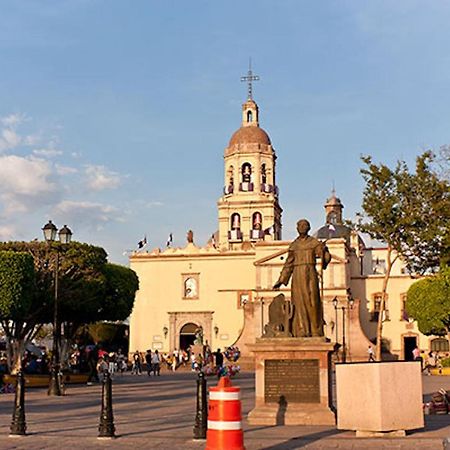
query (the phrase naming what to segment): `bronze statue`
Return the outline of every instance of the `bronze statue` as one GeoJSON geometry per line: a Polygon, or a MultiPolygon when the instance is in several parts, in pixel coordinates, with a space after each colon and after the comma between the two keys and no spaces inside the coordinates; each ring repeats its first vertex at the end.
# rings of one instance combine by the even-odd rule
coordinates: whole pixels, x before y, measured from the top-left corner
{"type": "Polygon", "coordinates": [[[297,222],[297,229],[299,236],[290,244],[287,258],[279,278],[273,288],[277,291],[282,284],[287,285],[292,274],[291,295],[291,300],[295,308],[292,326],[292,336],[297,337],[315,337],[324,336],[324,329],[323,308],[320,296],[319,279],[316,268],[316,259],[320,258],[322,270],[326,268],[332,258],[326,246],[316,239],[308,235],[311,226],[307,220],[303,219],[297,222]]]}

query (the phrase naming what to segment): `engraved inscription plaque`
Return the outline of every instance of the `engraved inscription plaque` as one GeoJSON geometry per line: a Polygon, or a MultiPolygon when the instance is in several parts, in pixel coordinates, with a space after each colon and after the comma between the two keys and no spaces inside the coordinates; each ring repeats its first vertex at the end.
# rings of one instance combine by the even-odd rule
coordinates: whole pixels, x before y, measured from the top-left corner
{"type": "Polygon", "coordinates": [[[285,401],[295,403],[320,403],[319,363],[319,359],[302,359],[298,360],[280,359],[275,360],[265,360],[264,376],[265,382],[265,403],[279,403],[282,396],[285,401]]]}

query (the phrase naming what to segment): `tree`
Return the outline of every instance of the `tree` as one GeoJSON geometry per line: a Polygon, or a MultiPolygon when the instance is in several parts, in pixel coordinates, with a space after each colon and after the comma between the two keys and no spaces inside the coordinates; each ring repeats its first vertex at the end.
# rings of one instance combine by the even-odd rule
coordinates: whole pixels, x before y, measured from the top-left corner
{"type": "Polygon", "coordinates": [[[20,367],[21,359],[17,356],[23,353],[25,339],[32,339],[36,328],[22,318],[29,316],[33,313],[35,286],[35,275],[33,259],[28,253],[7,251],[0,251],[0,321],[7,337],[7,349],[8,363],[16,372],[20,367]]]}
{"type": "Polygon", "coordinates": [[[362,206],[367,220],[356,225],[358,230],[368,234],[373,239],[385,242],[387,246],[386,271],[383,281],[381,301],[377,329],[377,359],[381,361],[381,341],[387,289],[393,264],[401,256],[411,273],[420,274],[437,269],[444,255],[448,253],[450,226],[450,187],[447,181],[439,178],[432,168],[434,157],[432,153],[427,152],[416,158],[416,173],[410,173],[405,161],[399,161],[394,170],[383,164],[374,164],[370,156],[361,157],[366,166],[361,171],[366,184],[363,194],[362,206]]]}
{"type": "Polygon", "coordinates": [[[415,319],[418,323],[419,330],[426,335],[446,335],[450,338],[450,267],[443,267],[439,273],[415,282],[408,290],[406,307],[408,314],[415,319]]]}
{"type": "Polygon", "coordinates": [[[126,267],[109,263],[103,267],[103,273],[106,279],[105,293],[101,300],[99,315],[102,316],[98,319],[113,321],[125,320],[131,313],[134,304],[135,294],[139,287],[139,279],[134,271],[126,267]]]}
{"type": "MultiPolygon", "coordinates": [[[[32,242],[14,242],[0,243],[0,250],[8,250],[14,252],[26,252],[32,257],[36,275],[36,287],[30,309],[22,312],[21,316],[8,316],[2,324],[7,335],[11,332],[5,326],[9,320],[15,323],[26,323],[27,328],[36,333],[43,324],[52,322],[54,302],[54,286],[56,262],[57,258],[59,262],[58,280],[59,317],[64,326],[66,341],[66,348],[80,325],[103,320],[124,320],[131,311],[134,299],[134,294],[138,287],[136,274],[130,269],[113,265],[107,263],[106,253],[103,248],[76,242],[65,245],[55,242],[50,243],[34,241],[32,242]]],[[[18,338],[22,340],[25,345],[31,334],[22,332],[18,338]]]]}

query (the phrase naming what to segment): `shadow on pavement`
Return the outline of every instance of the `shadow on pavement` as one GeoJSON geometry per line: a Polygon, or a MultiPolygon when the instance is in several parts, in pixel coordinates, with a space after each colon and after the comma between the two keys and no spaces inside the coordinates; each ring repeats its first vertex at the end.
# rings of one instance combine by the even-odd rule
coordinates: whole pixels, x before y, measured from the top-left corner
{"type": "Polygon", "coordinates": [[[267,447],[263,447],[262,450],[287,450],[298,449],[310,444],[321,439],[330,437],[342,433],[341,431],[337,430],[327,430],[323,431],[306,435],[300,437],[292,438],[286,441],[267,447]]]}

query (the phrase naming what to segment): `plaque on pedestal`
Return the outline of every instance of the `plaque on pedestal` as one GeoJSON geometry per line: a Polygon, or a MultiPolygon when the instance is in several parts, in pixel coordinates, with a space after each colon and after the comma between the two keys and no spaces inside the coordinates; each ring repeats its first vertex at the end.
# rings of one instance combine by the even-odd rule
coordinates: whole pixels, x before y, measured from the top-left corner
{"type": "Polygon", "coordinates": [[[256,398],[255,407],[248,415],[249,424],[266,425],[334,425],[336,421],[331,404],[331,355],[335,348],[335,344],[327,342],[325,338],[298,338],[280,337],[278,338],[263,338],[257,339],[255,344],[247,345],[255,357],[256,398]]]}

